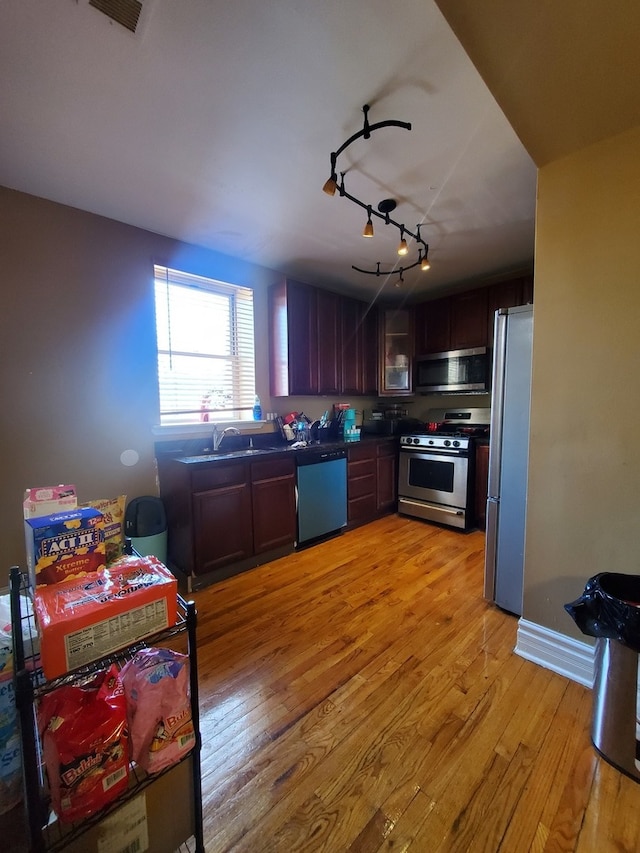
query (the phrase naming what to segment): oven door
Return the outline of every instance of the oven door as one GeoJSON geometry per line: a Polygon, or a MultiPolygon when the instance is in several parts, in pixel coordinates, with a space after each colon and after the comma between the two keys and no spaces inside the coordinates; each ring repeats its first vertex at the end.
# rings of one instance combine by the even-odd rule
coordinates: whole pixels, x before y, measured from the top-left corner
{"type": "Polygon", "coordinates": [[[398,489],[399,497],[411,498],[466,510],[467,502],[469,459],[466,455],[456,455],[426,450],[409,449],[402,447],[400,451],[398,489]]]}

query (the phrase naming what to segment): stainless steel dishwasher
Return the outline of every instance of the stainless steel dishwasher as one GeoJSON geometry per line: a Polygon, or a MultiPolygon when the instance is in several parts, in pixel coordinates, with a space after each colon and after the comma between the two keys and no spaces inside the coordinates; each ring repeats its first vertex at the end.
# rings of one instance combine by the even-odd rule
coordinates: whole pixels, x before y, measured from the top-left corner
{"type": "Polygon", "coordinates": [[[346,451],[342,449],[325,449],[313,447],[296,453],[297,474],[297,547],[301,547],[338,532],[347,525],[347,466],[346,451]]]}

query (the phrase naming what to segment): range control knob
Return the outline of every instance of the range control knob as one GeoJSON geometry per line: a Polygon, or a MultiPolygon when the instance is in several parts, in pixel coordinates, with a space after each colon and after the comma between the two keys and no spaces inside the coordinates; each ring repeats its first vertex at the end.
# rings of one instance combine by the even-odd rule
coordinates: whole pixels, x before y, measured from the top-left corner
{"type": "Polygon", "coordinates": [[[428,442],[429,445],[434,445],[434,443],[433,439],[429,439],[428,442]]]}
{"type": "Polygon", "coordinates": [[[458,440],[454,440],[453,442],[453,446],[456,447],[460,447],[460,442],[458,440]]]}
{"type": "Polygon", "coordinates": [[[449,447],[451,445],[451,441],[447,439],[444,440],[444,445],[445,447],[449,447]]]}

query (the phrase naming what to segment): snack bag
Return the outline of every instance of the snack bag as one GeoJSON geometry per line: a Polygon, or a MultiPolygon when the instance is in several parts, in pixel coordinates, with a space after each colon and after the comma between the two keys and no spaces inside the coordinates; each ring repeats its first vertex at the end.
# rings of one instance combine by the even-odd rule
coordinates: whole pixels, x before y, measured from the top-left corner
{"type": "Polygon", "coordinates": [[[104,536],[106,560],[107,565],[124,554],[124,536],[123,527],[126,499],[126,495],[122,495],[114,499],[103,499],[86,502],[86,506],[91,507],[99,511],[103,517],[102,527],[104,536]]]}
{"type": "Polygon", "coordinates": [[[139,651],[123,668],[121,674],[126,697],[131,739],[132,759],[149,773],[155,773],[177,762],[191,750],[196,742],[191,713],[189,683],[189,657],[166,648],[150,648],[139,651]]]}
{"type": "Polygon", "coordinates": [[[129,772],[129,745],[126,715],[126,702],[117,667],[113,664],[108,670],[99,672],[83,685],[64,685],[43,696],[38,707],[38,724],[43,744],[43,752],[54,810],[61,821],[70,822],[87,818],[106,805],[127,789],[129,772]]]}

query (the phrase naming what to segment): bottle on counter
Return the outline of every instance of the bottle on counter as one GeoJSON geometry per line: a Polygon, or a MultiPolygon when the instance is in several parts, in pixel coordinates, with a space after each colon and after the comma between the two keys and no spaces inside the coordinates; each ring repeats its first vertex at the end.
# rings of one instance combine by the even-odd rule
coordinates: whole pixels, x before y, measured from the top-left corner
{"type": "Polygon", "coordinates": [[[257,421],[262,420],[262,409],[260,399],[258,395],[255,395],[253,410],[253,419],[257,421]]]}

